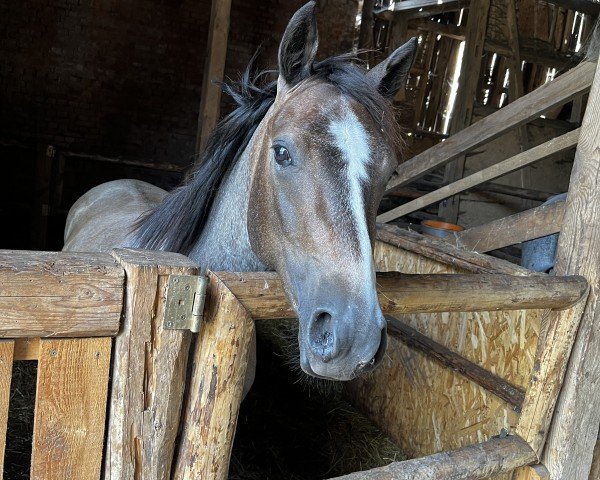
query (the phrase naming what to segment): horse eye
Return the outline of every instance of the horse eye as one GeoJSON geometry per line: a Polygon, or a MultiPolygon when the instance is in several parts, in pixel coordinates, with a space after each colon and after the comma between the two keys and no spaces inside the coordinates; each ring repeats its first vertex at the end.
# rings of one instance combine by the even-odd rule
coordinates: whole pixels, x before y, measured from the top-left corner
{"type": "Polygon", "coordinates": [[[292,164],[292,160],[288,150],[284,146],[277,145],[273,147],[274,149],[274,158],[277,163],[282,167],[286,167],[292,164]]]}

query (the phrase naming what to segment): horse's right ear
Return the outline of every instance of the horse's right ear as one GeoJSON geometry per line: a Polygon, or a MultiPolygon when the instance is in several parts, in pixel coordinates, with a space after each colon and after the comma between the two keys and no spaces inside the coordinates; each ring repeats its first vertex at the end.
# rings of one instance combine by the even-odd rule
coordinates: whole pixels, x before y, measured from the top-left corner
{"type": "Polygon", "coordinates": [[[317,50],[318,44],[318,38],[317,27],[314,13],[316,1],[311,1],[298,10],[293,16],[288,24],[280,44],[278,58],[280,75],[288,86],[293,86],[310,75],[317,50]]]}

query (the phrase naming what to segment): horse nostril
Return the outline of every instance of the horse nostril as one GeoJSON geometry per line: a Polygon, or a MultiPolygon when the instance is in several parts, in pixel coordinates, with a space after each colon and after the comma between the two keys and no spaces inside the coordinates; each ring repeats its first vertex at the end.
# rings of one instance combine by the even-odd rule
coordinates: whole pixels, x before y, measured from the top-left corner
{"type": "Polygon", "coordinates": [[[314,353],[321,357],[322,361],[326,363],[330,361],[334,355],[335,345],[335,337],[333,332],[332,317],[330,313],[325,311],[322,311],[315,316],[310,329],[310,341],[311,347],[314,353]]]}

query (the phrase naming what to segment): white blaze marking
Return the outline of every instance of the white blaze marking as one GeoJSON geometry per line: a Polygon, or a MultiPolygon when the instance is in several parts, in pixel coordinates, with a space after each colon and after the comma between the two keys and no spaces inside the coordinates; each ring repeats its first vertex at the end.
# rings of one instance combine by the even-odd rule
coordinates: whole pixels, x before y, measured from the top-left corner
{"type": "Polygon", "coordinates": [[[367,133],[352,110],[346,106],[345,115],[342,119],[331,121],[330,130],[345,161],[349,185],[349,206],[355,222],[355,227],[358,233],[361,261],[368,270],[366,279],[374,273],[371,248],[366,221],[365,208],[363,198],[362,183],[368,179],[367,167],[371,162],[371,150],[367,133]]]}

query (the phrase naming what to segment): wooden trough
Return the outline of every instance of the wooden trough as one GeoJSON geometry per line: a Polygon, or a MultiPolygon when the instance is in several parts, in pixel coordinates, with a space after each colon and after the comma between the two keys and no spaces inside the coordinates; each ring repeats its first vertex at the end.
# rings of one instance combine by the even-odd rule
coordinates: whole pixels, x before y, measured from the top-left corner
{"type": "MultiPolygon", "coordinates": [[[[533,232],[520,228],[519,242],[562,225],[554,276],[537,274],[464,248],[385,226],[379,227],[376,254],[379,296],[392,336],[388,361],[370,378],[352,381],[347,393],[416,459],[343,477],[349,479],[474,479],[510,473],[515,480],[549,478],[548,469],[557,473],[551,478],[588,479],[594,443],[580,438],[577,421],[597,422],[587,404],[595,402],[593,381],[581,373],[590,369],[600,346],[594,335],[600,259],[600,197],[596,181],[600,172],[600,74],[597,70],[581,132],[568,197],[555,213],[565,217],[533,232]],[[574,349],[564,387],[563,380],[573,345],[574,349]],[[552,419],[560,393],[560,406],[552,419]]],[[[38,368],[31,477],[35,479],[183,479],[226,479],[255,319],[294,317],[276,274],[209,272],[203,320],[191,353],[192,331],[171,329],[174,318],[168,305],[174,278],[193,278],[199,270],[187,257],[169,253],[116,249],[111,255],[0,251],[0,399],[0,472],[4,453],[12,363],[24,359],[38,360],[38,368]],[[186,387],[188,354],[194,361],[186,387]],[[178,429],[182,436],[176,450],[178,429]]],[[[468,128],[434,150],[423,165],[409,161],[389,188],[457,157],[506,128],[507,122],[516,127],[544,110],[588,91],[596,65],[584,64],[572,78],[570,93],[555,85],[544,90],[555,99],[537,93],[537,108],[521,114],[510,106],[468,128]],[[498,122],[512,112],[511,121],[498,122]]],[[[501,228],[497,224],[460,234],[455,243],[477,246],[478,240],[501,228]]],[[[510,225],[523,226],[513,218],[510,225]]]]}

